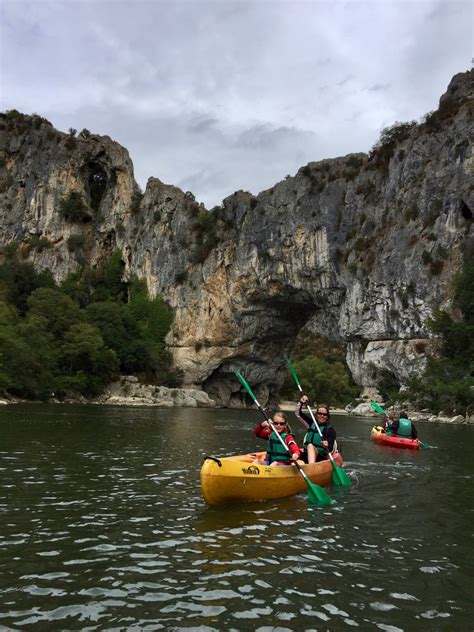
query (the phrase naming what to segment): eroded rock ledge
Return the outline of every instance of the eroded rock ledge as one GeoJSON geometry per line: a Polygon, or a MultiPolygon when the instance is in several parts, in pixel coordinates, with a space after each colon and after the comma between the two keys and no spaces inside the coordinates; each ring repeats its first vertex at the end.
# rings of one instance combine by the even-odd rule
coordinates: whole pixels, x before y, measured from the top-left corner
{"type": "Polygon", "coordinates": [[[119,380],[109,385],[104,394],[93,403],[129,406],[150,406],[163,408],[182,407],[202,407],[211,408],[216,406],[215,401],[210,398],[207,393],[201,390],[193,389],[169,388],[160,386],[141,384],[135,376],[122,376],[119,380]]]}

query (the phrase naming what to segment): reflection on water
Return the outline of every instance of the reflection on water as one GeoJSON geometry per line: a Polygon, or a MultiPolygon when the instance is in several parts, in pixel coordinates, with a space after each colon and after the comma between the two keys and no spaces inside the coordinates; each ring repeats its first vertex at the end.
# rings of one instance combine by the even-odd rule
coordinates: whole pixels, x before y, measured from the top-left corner
{"type": "Polygon", "coordinates": [[[151,630],[336,630],[354,626],[364,630],[468,630],[473,613],[469,591],[472,553],[470,517],[474,507],[472,496],[472,428],[420,425],[422,439],[443,449],[414,452],[387,448],[370,443],[370,421],[335,418],[348,469],[354,471],[359,482],[350,489],[329,489],[337,503],[323,509],[307,504],[306,493],[272,502],[208,508],[200,496],[199,469],[205,455],[253,451],[259,445],[251,432],[256,416],[250,411],[166,410],[34,405],[1,409],[2,439],[0,447],[0,628],[151,630]]]}

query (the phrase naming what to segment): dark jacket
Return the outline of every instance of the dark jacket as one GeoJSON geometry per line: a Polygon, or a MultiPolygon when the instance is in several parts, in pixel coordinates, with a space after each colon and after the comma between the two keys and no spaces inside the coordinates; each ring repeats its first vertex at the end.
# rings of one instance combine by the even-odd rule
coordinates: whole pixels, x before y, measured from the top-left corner
{"type": "MultiPolygon", "coordinates": [[[[332,451],[334,447],[334,443],[336,439],[336,432],[334,428],[326,423],[322,424],[318,423],[320,429],[323,437],[323,440],[328,441],[328,450],[332,451]]],[[[302,421],[306,425],[308,429],[313,426],[313,422],[309,414],[302,411],[304,404],[298,402],[296,406],[295,413],[296,417],[302,421]]]]}

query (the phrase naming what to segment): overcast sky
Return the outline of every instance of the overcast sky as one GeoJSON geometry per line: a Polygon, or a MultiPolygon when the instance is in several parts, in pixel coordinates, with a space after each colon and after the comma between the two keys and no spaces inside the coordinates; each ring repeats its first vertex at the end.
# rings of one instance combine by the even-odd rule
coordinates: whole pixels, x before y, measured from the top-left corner
{"type": "Polygon", "coordinates": [[[472,2],[451,0],[341,1],[248,0],[239,2],[227,1],[56,0],[52,2],[1,0],[1,108],[43,115],[63,132],[72,127],[110,136],[128,149],[134,163],[136,179],[143,189],[150,175],[194,193],[209,209],[239,188],[257,194],[312,161],[370,149],[383,127],[398,121],[417,119],[436,107],[452,76],[471,67],[473,31],[472,2]]]}

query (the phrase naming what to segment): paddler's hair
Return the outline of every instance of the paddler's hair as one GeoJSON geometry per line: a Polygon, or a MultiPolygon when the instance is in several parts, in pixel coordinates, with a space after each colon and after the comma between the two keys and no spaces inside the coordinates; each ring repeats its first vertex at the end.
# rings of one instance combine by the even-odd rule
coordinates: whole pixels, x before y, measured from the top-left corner
{"type": "Polygon", "coordinates": [[[327,419],[329,422],[330,416],[330,409],[328,404],[324,403],[318,403],[320,404],[315,404],[315,415],[320,407],[326,409],[327,413],[327,419]]]}
{"type": "Polygon", "coordinates": [[[290,426],[288,422],[286,414],[282,411],[279,411],[275,412],[272,418],[272,421],[277,416],[281,417],[284,420],[289,432],[292,433],[291,427],[290,426]]]}

